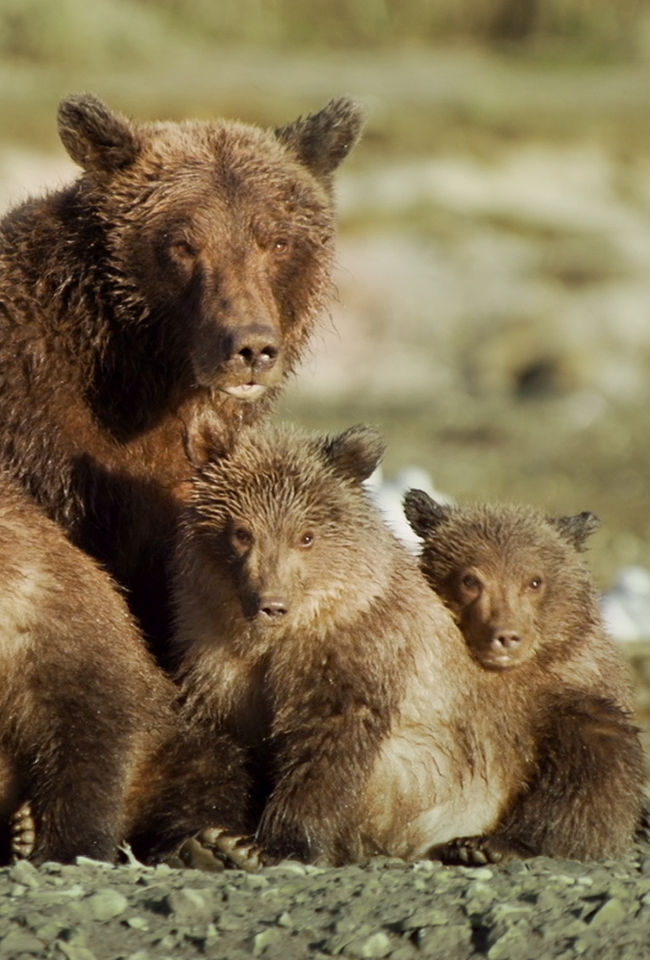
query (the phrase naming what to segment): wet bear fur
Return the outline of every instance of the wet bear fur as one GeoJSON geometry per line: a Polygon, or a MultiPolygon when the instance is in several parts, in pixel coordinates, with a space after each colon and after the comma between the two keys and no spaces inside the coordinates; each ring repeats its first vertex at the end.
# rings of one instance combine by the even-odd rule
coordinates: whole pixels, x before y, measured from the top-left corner
{"type": "Polygon", "coordinates": [[[209,754],[194,734],[183,728],[175,708],[176,690],[151,657],[130,614],[109,576],[90,558],[68,541],[58,526],[43,515],[10,478],[0,473],[0,663],[3,678],[0,690],[0,858],[9,860],[11,815],[25,802],[30,806],[36,838],[30,859],[70,862],[80,855],[113,862],[123,841],[130,840],[140,857],[151,862],[175,850],[179,843],[203,827],[215,824],[241,831],[246,824],[241,817],[247,806],[245,770],[239,765],[239,749],[225,736],[212,737],[209,754]]]}
{"type": "Polygon", "coordinates": [[[218,418],[223,442],[228,443],[241,427],[265,415],[303,353],[317,319],[329,300],[334,249],[333,172],[357,140],[361,125],[360,109],[346,98],[331,101],[323,110],[273,131],[235,122],[137,123],[113,112],[95,96],[78,94],[61,102],[58,115],[60,139],[83,173],[73,184],[14,208],[0,223],[0,461],[78,546],[100,560],[127,591],[129,601],[151,639],[165,638],[169,619],[163,570],[175,520],[175,489],[186,477],[185,424],[202,405],[210,406],[218,418]]]}

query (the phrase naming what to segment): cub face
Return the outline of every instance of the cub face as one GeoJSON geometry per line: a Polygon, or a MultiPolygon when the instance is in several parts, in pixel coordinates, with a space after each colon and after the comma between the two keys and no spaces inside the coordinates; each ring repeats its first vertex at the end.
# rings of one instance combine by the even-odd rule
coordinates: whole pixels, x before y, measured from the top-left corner
{"type": "Polygon", "coordinates": [[[185,538],[195,543],[205,561],[229,584],[240,616],[253,630],[284,632],[312,626],[320,621],[338,622],[357,611],[366,594],[372,593],[377,562],[376,541],[369,533],[381,526],[381,519],[370,505],[362,483],[375,468],[383,452],[383,444],[374,431],[364,427],[354,427],[333,438],[318,438],[279,428],[257,429],[243,434],[232,453],[210,459],[199,470],[194,481],[190,507],[184,522],[185,538]]]}
{"type": "Polygon", "coordinates": [[[560,634],[555,628],[558,616],[568,621],[585,610],[574,610],[569,572],[588,536],[599,524],[593,514],[585,512],[575,516],[548,519],[526,508],[487,505],[462,509],[439,505],[422,491],[412,490],[405,496],[405,511],[414,531],[424,539],[420,564],[429,583],[453,613],[472,655],[484,667],[494,670],[508,670],[526,663],[547,648],[549,635],[560,634]]]}

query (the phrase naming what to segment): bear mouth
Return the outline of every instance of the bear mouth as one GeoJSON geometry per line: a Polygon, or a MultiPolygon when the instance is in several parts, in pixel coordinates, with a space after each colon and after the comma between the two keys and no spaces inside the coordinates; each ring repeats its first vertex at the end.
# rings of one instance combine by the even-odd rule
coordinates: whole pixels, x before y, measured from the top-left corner
{"type": "Polygon", "coordinates": [[[267,391],[267,386],[260,383],[245,383],[242,384],[226,386],[219,388],[226,394],[236,399],[246,402],[252,402],[259,399],[267,391]]]}

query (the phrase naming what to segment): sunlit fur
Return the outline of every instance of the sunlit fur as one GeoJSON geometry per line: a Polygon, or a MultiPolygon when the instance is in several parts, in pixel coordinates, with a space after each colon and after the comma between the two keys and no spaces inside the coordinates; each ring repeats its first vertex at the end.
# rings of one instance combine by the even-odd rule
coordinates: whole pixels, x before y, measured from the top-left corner
{"type": "Polygon", "coordinates": [[[92,95],[64,99],[59,109],[59,131],[65,147],[83,171],[73,184],[14,208],[0,223],[0,460],[80,547],[100,559],[127,590],[128,599],[153,641],[164,640],[168,624],[165,559],[175,520],[175,490],[190,474],[185,442],[188,423],[202,406],[210,406],[220,425],[221,442],[229,444],[242,426],[264,417],[307,347],[315,323],[329,302],[335,238],[332,174],[359,137],[361,110],[346,98],[331,101],[321,111],[273,131],[231,121],[167,123],[135,122],[114,112],[92,95]]]}
{"type": "Polygon", "coordinates": [[[265,772],[258,786],[263,810],[256,836],[270,854],[335,864],[359,860],[378,852],[415,859],[457,836],[492,830],[512,800],[512,781],[523,782],[534,760],[532,734],[502,721],[500,688],[483,682],[486,672],[471,656],[448,611],[427,585],[413,560],[390,533],[361,485],[380,460],[382,446],[373,430],[356,427],[337,437],[312,436],[285,427],[243,432],[234,450],[199,469],[181,526],[175,562],[177,627],[174,644],[186,714],[197,726],[218,731],[222,724],[249,748],[253,769],[265,772]],[[306,531],[314,538],[309,548],[300,547],[306,531]]]}
{"type": "Polygon", "coordinates": [[[641,813],[642,755],[637,730],[629,716],[630,688],[621,655],[604,630],[596,591],[580,553],[598,521],[589,513],[551,519],[531,507],[495,505],[443,508],[421,491],[410,491],[405,500],[406,513],[415,531],[423,538],[420,565],[430,586],[444,601],[464,635],[470,653],[483,672],[476,679],[484,749],[502,751],[502,762],[513,796],[496,829],[480,843],[483,854],[499,857],[537,853],[581,859],[620,856],[632,841],[641,813]],[[522,746],[530,758],[523,775],[520,761],[522,746]]]}

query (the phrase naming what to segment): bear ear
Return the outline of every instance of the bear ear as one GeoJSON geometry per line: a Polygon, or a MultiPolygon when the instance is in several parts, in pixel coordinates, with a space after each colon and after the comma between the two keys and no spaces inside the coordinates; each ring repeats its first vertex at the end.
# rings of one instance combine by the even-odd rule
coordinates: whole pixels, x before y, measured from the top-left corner
{"type": "Polygon", "coordinates": [[[127,166],[134,161],[140,150],[140,142],[128,120],[111,112],[101,100],[89,94],[71,96],[61,102],[58,111],[58,123],[59,135],[70,157],[86,171],[99,171],[108,173],[127,166]]]}
{"type": "Polygon", "coordinates": [[[359,482],[363,481],[371,475],[381,460],[385,450],[385,444],[383,439],[377,431],[370,427],[363,425],[355,425],[344,432],[334,437],[326,439],[323,444],[323,452],[328,462],[340,473],[359,482]]]}
{"type": "Polygon", "coordinates": [[[550,524],[556,528],[564,539],[578,551],[584,551],[587,538],[600,526],[600,519],[590,511],[584,511],[579,514],[571,516],[563,516],[549,519],[550,524]]]}
{"type": "Polygon", "coordinates": [[[359,138],[364,122],[362,107],[346,97],[332,100],[320,111],[275,130],[275,134],[280,141],[295,152],[300,160],[317,176],[327,179],[348,154],[359,138]]]}
{"type": "Polygon", "coordinates": [[[405,495],[403,501],[404,513],[414,532],[419,536],[424,538],[449,516],[449,509],[439,504],[424,491],[417,489],[410,489],[405,495]]]}
{"type": "Polygon", "coordinates": [[[199,407],[193,414],[189,422],[183,422],[183,440],[186,456],[193,467],[197,469],[203,468],[210,462],[224,457],[228,451],[228,446],[223,435],[223,426],[218,417],[210,407],[199,407]]]}

